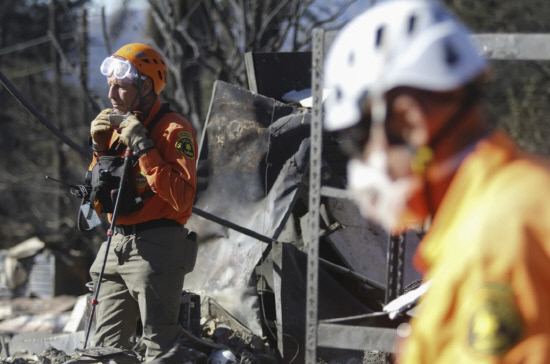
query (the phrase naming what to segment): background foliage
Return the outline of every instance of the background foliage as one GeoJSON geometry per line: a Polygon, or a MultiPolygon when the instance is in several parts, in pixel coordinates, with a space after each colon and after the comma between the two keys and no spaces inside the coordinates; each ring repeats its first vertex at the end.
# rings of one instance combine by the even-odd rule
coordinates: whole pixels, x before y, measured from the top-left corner
{"type": "MultiPolygon", "coordinates": [[[[492,61],[492,78],[487,88],[487,96],[489,100],[489,109],[493,124],[505,128],[525,149],[546,155],[550,155],[550,123],[548,119],[550,95],[550,62],[520,61],[492,61]]],[[[550,15],[550,8],[546,0],[511,1],[444,0],[446,4],[453,9],[454,13],[468,25],[475,33],[550,33],[550,24],[547,20],[550,15]]]]}

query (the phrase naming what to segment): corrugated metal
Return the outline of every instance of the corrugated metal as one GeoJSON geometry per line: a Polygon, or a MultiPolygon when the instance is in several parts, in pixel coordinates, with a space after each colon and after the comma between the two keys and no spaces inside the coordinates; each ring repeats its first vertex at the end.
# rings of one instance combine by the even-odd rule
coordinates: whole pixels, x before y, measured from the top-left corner
{"type": "Polygon", "coordinates": [[[55,293],[55,256],[48,251],[44,251],[44,252],[37,254],[34,259],[29,275],[27,289],[27,296],[46,297],[53,297],[55,293]]]}

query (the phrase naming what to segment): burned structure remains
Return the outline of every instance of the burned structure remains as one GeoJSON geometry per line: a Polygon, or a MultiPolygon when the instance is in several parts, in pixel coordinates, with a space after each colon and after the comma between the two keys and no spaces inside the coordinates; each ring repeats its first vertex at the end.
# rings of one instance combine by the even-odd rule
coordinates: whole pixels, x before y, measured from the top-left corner
{"type": "MultiPolygon", "coordinates": [[[[365,221],[345,193],[345,159],[330,135],[323,134],[321,126],[323,89],[320,77],[324,54],[335,33],[319,30],[314,33],[313,52],[284,54],[246,54],[250,88],[246,90],[220,81],[215,83],[210,108],[200,143],[199,168],[199,186],[193,216],[186,226],[197,233],[199,245],[198,259],[194,271],[186,276],[179,320],[184,330],[180,346],[172,351],[163,363],[182,361],[204,363],[212,356],[230,351],[236,363],[301,363],[324,362],[329,363],[362,362],[373,356],[377,362],[386,362],[386,354],[392,351],[397,327],[409,318],[405,314],[392,319],[382,309],[387,302],[405,292],[407,287],[421,278],[409,263],[420,237],[413,231],[398,237],[388,236],[382,229],[365,221]],[[310,98],[293,99],[304,94],[310,98]]],[[[32,362],[64,362],[87,356],[103,363],[128,354],[117,351],[80,352],[86,320],[86,295],[84,305],[76,303],[73,310],[77,323],[64,332],[32,333],[5,332],[2,338],[2,357],[6,358],[25,351],[36,354],[32,362]],[[51,347],[69,354],[61,355],[51,347]]],[[[540,37],[521,38],[524,49],[510,56],[510,39],[520,41],[520,36],[504,38],[493,36],[478,36],[481,51],[497,59],[532,59],[532,49],[542,49],[540,37]]],[[[538,59],[550,59],[546,53],[533,55],[538,59]]],[[[136,358],[131,356],[118,362],[135,362],[136,358]]],[[[542,42],[549,45],[547,36],[542,42]]]]}

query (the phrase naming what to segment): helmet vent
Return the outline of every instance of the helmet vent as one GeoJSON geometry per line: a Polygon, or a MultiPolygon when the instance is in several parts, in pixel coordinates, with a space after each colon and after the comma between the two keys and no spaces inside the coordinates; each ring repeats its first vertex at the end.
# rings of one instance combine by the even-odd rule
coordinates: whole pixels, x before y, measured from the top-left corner
{"type": "Polygon", "coordinates": [[[380,47],[383,40],[384,32],[385,29],[384,26],[382,26],[377,29],[375,37],[375,44],[376,48],[378,48],[380,47]]]}
{"type": "Polygon", "coordinates": [[[159,64],[158,63],[156,59],[153,59],[153,61],[155,64],[159,64]]]}
{"type": "Polygon", "coordinates": [[[146,56],[145,52],[142,51],[137,53],[136,52],[135,57],[144,57],[146,56]]]}
{"type": "Polygon", "coordinates": [[[353,67],[355,62],[355,51],[354,53],[353,51],[349,53],[348,58],[348,65],[351,67],[353,67]]]}
{"type": "Polygon", "coordinates": [[[413,33],[415,29],[417,22],[417,17],[416,15],[412,15],[408,20],[408,33],[409,35],[413,33]]]}
{"type": "Polygon", "coordinates": [[[337,87],[336,92],[336,98],[339,102],[342,98],[342,91],[340,87],[337,87]]]}
{"type": "Polygon", "coordinates": [[[149,59],[142,59],[143,62],[149,64],[150,64],[150,63],[149,59]]]}
{"type": "Polygon", "coordinates": [[[156,72],[158,72],[159,79],[162,80],[163,78],[162,72],[160,70],[156,72]]]}
{"type": "Polygon", "coordinates": [[[445,59],[446,63],[450,66],[453,66],[458,63],[460,57],[454,46],[448,41],[444,43],[445,59]]]}

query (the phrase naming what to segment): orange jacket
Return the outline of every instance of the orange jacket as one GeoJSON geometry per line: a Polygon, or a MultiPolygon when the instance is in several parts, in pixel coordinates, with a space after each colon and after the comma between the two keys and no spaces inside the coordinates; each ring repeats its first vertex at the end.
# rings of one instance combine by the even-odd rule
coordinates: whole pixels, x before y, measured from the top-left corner
{"type": "Polygon", "coordinates": [[[519,151],[510,138],[503,133],[498,132],[478,143],[474,152],[463,162],[435,216],[432,226],[419,247],[415,259],[417,266],[425,269],[425,280],[432,279],[432,287],[422,299],[417,316],[411,321],[412,333],[405,341],[399,364],[455,364],[476,363],[537,364],[550,363],[550,166],[547,162],[519,151]]]}
{"type": "MultiPolygon", "coordinates": [[[[151,197],[144,199],[144,206],[139,210],[131,214],[122,216],[118,214],[116,224],[129,225],[162,218],[172,219],[185,224],[192,213],[192,207],[195,195],[197,178],[196,173],[196,163],[198,150],[196,138],[191,124],[182,116],[176,113],[167,113],[158,121],[150,135],[155,147],[150,151],[138,159],[139,163],[133,168],[130,182],[135,184],[137,193],[141,194],[150,188],[155,194],[151,197]]],[[[162,104],[157,98],[144,125],[148,125],[161,108],[162,104]]],[[[111,144],[116,143],[119,135],[115,130],[111,139],[111,144]]],[[[91,170],[98,160],[95,155],[89,168],[91,170]]]]}

